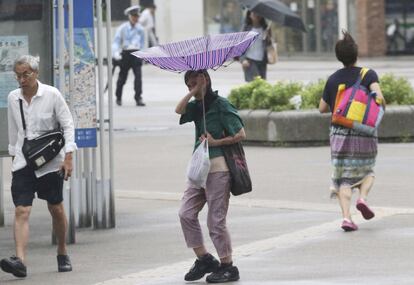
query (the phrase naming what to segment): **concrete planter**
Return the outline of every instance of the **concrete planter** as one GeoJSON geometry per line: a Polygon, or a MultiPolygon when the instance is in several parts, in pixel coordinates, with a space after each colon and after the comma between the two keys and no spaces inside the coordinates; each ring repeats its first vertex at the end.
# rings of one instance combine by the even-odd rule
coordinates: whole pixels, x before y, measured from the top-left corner
{"type": "MultiPolygon", "coordinates": [[[[245,128],[248,142],[275,145],[312,145],[329,144],[329,139],[330,114],[321,114],[316,110],[302,110],[278,112],[272,112],[268,110],[241,110],[239,113],[245,124],[245,128]]],[[[405,142],[414,140],[414,106],[388,106],[384,117],[378,132],[380,141],[396,141],[405,142]]]]}

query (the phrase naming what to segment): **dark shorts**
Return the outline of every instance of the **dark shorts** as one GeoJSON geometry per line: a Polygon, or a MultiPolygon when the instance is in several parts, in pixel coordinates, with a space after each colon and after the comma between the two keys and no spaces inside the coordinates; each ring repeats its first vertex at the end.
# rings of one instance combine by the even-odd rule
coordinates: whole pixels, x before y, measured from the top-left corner
{"type": "Polygon", "coordinates": [[[45,200],[49,203],[55,205],[61,203],[63,200],[63,178],[56,172],[49,173],[39,178],[35,176],[34,170],[26,167],[12,173],[12,178],[11,191],[13,200],[15,207],[20,206],[31,206],[36,192],[39,199],[45,200]]]}

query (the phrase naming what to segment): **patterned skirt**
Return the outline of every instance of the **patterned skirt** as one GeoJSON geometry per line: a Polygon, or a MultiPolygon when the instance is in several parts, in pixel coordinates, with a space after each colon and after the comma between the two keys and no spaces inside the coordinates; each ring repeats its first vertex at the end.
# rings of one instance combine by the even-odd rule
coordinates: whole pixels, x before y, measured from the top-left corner
{"type": "Polygon", "coordinates": [[[341,186],[348,186],[352,188],[362,183],[366,177],[375,175],[373,170],[376,160],[378,139],[376,134],[373,136],[366,135],[350,129],[338,126],[332,125],[330,132],[331,159],[333,167],[333,172],[332,176],[333,188],[331,188],[334,195],[341,186]]]}

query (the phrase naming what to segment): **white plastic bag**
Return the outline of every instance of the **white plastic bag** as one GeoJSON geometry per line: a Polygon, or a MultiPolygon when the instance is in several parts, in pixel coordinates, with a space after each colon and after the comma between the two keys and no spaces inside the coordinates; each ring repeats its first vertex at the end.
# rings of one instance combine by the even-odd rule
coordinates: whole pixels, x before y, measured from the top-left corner
{"type": "Polygon", "coordinates": [[[202,188],[205,188],[208,174],[210,169],[210,164],[209,153],[208,142],[206,138],[196,149],[193,153],[191,160],[189,162],[187,169],[187,177],[190,183],[194,186],[202,188]]]}

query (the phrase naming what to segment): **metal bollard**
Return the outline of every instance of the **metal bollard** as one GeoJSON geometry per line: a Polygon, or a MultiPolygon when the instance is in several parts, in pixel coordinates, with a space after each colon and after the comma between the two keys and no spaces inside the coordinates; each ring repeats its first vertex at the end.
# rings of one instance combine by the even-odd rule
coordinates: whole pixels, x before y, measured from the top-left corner
{"type": "Polygon", "coordinates": [[[0,227],[4,226],[4,191],[3,174],[3,158],[0,158],[0,227]]]}
{"type": "Polygon", "coordinates": [[[77,162],[77,175],[76,182],[78,191],[77,200],[78,209],[77,216],[77,226],[81,228],[87,227],[91,227],[91,216],[89,206],[89,200],[90,198],[88,193],[89,189],[87,185],[88,182],[85,169],[82,169],[83,163],[85,156],[86,149],[79,149],[77,157],[78,161],[77,162]]]}
{"type": "Polygon", "coordinates": [[[86,226],[90,227],[92,224],[92,214],[93,216],[92,209],[92,174],[90,164],[90,149],[85,147],[84,152],[84,158],[83,156],[84,167],[83,176],[85,196],[84,198],[85,208],[85,215],[84,219],[85,225],[86,226]]]}

